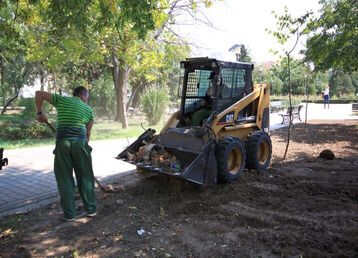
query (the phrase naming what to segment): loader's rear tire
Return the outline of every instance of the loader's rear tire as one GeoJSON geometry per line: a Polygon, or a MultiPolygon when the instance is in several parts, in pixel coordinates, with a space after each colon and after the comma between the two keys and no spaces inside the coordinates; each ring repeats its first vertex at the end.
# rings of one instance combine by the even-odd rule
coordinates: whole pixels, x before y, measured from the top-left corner
{"type": "Polygon", "coordinates": [[[255,169],[259,172],[263,172],[266,171],[270,164],[272,155],[272,145],[270,137],[266,132],[258,131],[248,137],[246,144],[247,160],[247,169],[255,169]]]}
{"type": "Polygon", "coordinates": [[[231,137],[227,137],[219,141],[216,149],[216,153],[218,168],[218,181],[221,183],[225,183],[232,182],[238,179],[242,172],[245,167],[246,159],[246,154],[245,149],[243,143],[239,139],[231,137]]]}

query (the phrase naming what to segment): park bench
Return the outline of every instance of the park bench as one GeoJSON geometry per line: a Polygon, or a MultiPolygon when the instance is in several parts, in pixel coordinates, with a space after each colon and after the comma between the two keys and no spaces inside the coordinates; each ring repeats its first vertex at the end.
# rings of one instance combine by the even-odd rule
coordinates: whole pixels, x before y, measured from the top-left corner
{"type": "Polygon", "coordinates": [[[299,119],[297,120],[302,121],[300,115],[301,110],[303,106],[301,105],[296,106],[288,107],[285,113],[278,114],[282,117],[282,121],[281,124],[288,124],[290,119],[289,117],[292,109],[292,121],[296,120],[294,119],[299,119]]]}

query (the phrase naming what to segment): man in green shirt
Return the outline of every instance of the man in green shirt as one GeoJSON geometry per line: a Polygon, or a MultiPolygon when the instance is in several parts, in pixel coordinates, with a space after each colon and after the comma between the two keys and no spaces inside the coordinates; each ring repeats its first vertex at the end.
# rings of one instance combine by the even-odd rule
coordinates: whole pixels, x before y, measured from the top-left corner
{"type": "Polygon", "coordinates": [[[37,120],[44,123],[47,122],[47,117],[42,111],[43,102],[46,101],[53,105],[57,110],[56,133],[56,146],[54,152],[55,156],[54,165],[54,171],[61,200],[61,204],[64,214],[65,221],[74,221],[76,217],[75,196],[75,187],[73,175],[74,170],[79,191],[81,197],[88,217],[92,217],[96,215],[96,202],[94,188],[94,178],[91,155],[92,148],[88,144],[93,123],[93,111],[87,104],[89,94],[86,88],[82,87],[77,87],[73,93],[73,97],[68,97],[37,90],[35,97],[37,112],[37,120]]]}

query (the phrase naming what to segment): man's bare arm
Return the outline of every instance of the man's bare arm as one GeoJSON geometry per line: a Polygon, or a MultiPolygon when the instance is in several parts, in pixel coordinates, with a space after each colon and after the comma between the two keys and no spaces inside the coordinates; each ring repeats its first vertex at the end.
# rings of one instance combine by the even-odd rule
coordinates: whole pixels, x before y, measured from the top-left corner
{"type": "Polygon", "coordinates": [[[42,106],[44,101],[51,103],[51,94],[47,92],[43,91],[36,91],[35,96],[35,101],[37,113],[37,120],[40,122],[46,122],[47,120],[47,119],[46,115],[42,113],[42,106]]]}
{"type": "Polygon", "coordinates": [[[35,96],[35,100],[37,112],[42,112],[42,109],[43,101],[47,101],[47,102],[51,103],[51,94],[47,92],[43,91],[36,91],[35,96]]]}
{"type": "Polygon", "coordinates": [[[90,140],[91,130],[93,126],[94,121],[92,120],[86,125],[87,131],[87,139],[88,143],[90,140]]]}

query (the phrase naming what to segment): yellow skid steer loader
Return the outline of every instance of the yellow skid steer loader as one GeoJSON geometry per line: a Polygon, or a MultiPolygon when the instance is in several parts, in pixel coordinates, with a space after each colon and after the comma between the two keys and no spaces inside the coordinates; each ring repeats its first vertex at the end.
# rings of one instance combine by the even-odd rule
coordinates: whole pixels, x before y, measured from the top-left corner
{"type": "Polygon", "coordinates": [[[126,161],[136,165],[138,170],[175,176],[199,184],[215,184],[219,182],[231,182],[237,180],[245,168],[263,171],[267,169],[270,164],[272,152],[272,146],[269,134],[269,88],[266,84],[253,85],[252,78],[253,64],[240,62],[226,62],[210,58],[190,58],[181,62],[182,73],[181,82],[181,102],[180,109],[172,115],[158,135],[152,128],[147,130],[127,148],[117,156],[118,159],[126,161]]]}

